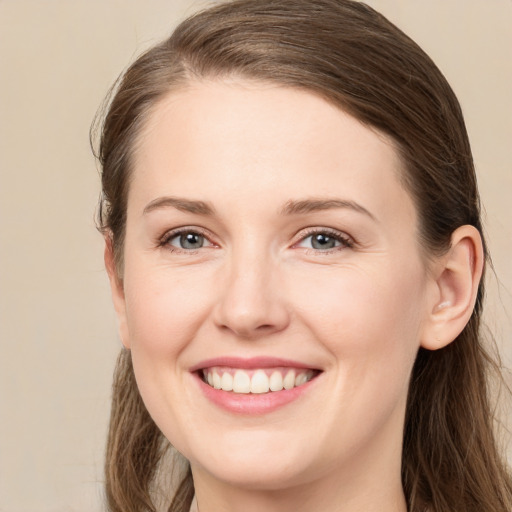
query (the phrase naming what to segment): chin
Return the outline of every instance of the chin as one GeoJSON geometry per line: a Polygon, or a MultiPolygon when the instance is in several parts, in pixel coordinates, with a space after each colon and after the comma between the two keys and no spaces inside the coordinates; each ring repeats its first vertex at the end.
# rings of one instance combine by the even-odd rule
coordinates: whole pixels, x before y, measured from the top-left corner
{"type": "Polygon", "coordinates": [[[247,432],[241,435],[226,433],[224,441],[212,441],[212,446],[218,448],[213,451],[203,444],[204,450],[196,457],[190,456],[193,471],[206,472],[212,477],[229,485],[250,490],[266,490],[270,491],[289,488],[303,483],[312,478],[311,474],[316,464],[308,455],[308,448],[301,443],[292,441],[284,442],[281,435],[270,437],[268,432],[264,433],[247,432]]]}
{"type": "Polygon", "coordinates": [[[246,463],[241,457],[238,461],[228,462],[222,467],[203,467],[212,477],[229,485],[240,489],[264,491],[275,491],[293,487],[304,482],[305,478],[302,471],[302,468],[288,462],[288,464],[282,462],[277,464],[273,461],[258,461],[258,463],[246,463]]]}

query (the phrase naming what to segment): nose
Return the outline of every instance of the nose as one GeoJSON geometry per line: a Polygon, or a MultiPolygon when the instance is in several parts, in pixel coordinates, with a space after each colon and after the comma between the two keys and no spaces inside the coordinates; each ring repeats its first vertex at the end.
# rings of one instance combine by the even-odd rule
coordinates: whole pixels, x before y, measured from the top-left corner
{"type": "Polygon", "coordinates": [[[226,270],[223,282],[219,284],[218,302],[215,307],[214,314],[214,321],[218,327],[231,332],[240,338],[249,339],[254,339],[282,331],[288,326],[290,319],[289,311],[285,300],[278,263],[263,255],[253,254],[231,258],[232,262],[226,270]]]}

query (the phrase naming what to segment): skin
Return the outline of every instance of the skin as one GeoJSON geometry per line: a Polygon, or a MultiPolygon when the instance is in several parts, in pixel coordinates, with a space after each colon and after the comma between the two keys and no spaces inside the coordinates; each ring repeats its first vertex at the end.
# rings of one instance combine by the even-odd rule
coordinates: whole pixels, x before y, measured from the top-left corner
{"type": "Polygon", "coordinates": [[[392,141],[311,93],[272,85],[238,80],[194,83],[170,94],[155,106],[140,136],[129,190],[123,276],[117,276],[110,243],[106,248],[106,258],[123,344],[132,351],[135,375],[147,409],[165,435],[191,462],[200,511],[406,511],[400,479],[400,466],[404,416],[409,377],[418,347],[437,349],[453,340],[469,319],[483,262],[477,231],[465,225],[454,234],[451,251],[436,261],[426,259],[417,241],[417,212],[410,196],[400,183],[401,165],[392,141]],[[189,369],[206,359],[222,356],[292,358],[322,371],[301,398],[265,415],[242,415],[223,410],[206,399],[189,369]],[[184,227],[205,236],[204,246],[193,250],[181,247],[175,229],[184,227]],[[312,247],[311,230],[341,237],[331,250],[312,247]],[[289,203],[315,199],[316,208],[282,213],[289,203]],[[183,200],[206,203],[214,212],[185,211],[183,200]],[[325,200],[345,202],[334,207],[317,208],[325,200]]]}

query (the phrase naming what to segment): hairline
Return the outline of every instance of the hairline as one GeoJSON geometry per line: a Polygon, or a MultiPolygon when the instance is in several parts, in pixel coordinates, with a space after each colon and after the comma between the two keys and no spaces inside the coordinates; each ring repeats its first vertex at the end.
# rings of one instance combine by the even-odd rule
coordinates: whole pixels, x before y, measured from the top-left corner
{"type": "MultiPolygon", "coordinates": [[[[421,260],[429,274],[435,259],[446,252],[447,248],[440,253],[427,245],[421,233],[422,214],[416,198],[408,179],[407,163],[403,147],[393,135],[386,133],[373,124],[366,122],[356,115],[340,101],[329,95],[327,88],[323,91],[319,88],[289,83],[283,80],[266,76],[260,78],[238,71],[220,71],[210,70],[200,74],[187,62],[186,58],[181,57],[177,62],[177,69],[173,74],[175,79],[169,82],[168,87],[162,90],[151,104],[144,111],[135,125],[129,150],[126,178],[126,211],[128,207],[131,186],[134,172],[137,166],[137,153],[148,134],[148,125],[156,110],[174,94],[179,94],[192,89],[195,85],[224,83],[229,85],[260,86],[297,90],[311,94],[323,100],[354,119],[366,128],[370,130],[385,143],[390,145],[395,153],[398,162],[396,173],[399,184],[411,199],[415,210],[417,222],[415,228],[415,235],[421,260]]],[[[127,217],[126,216],[121,239],[115,246],[121,254],[116,255],[116,268],[119,263],[119,274],[122,278],[124,263],[124,243],[127,217]]]]}

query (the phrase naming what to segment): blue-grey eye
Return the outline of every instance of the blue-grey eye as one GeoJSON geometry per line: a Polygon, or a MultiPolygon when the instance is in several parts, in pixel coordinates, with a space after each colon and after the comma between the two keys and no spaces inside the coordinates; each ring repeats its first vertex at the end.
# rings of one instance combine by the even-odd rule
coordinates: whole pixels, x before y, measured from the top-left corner
{"type": "Polygon", "coordinates": [[[307,248],[322,251],[327,251],[336,248],[350,247],[351,245],[350,241],[341,234],[327,232],[319,231],[304,237],[297,245],[297,247],[307,248]]]}
{"type": "Polygon", "coordinates": [[[204,236],[196,232],[191,231],[178,234],[169,239],[168,244],[179,249],[190,250],[195,250],[200,249],[211,244],[204,236]]]}
{"type": "Polygon", "coordinates": [[[340,245],[340,242],[331,236],[324,233],[318,233],[311,236],[311,244],[312,248],[322,250],[328,250],[340,245]]]}
{"type": "Polygon", "coordinates": [[[204,243],[204,237],[197,233],[186,233],[181,235],[180,236],[180,246],[185,249],[197,249],[203,247],[204,243]]]}

